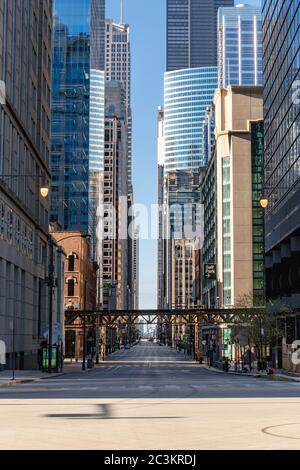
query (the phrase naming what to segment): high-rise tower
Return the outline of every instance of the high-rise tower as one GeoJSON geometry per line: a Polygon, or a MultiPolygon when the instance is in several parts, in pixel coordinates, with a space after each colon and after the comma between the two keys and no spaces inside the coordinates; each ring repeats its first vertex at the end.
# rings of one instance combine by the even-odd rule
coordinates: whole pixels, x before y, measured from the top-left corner
{"type": "Polygon", "coordinates": [[[218,62],[219,88],[225,88],[230,85],[262,85],[263,81],[262,74],[262,27],[261,8],[242,4],[232,8],[220,8],[218,12],[218,62]]]}
{"type": "Polygon", "coordinates": [[[97,232],[97,208],[101,205],[104,139],[104,99],[105,31],[105,0],[54,0],[53,86],[52,109],[52,152],[51,159],[53,179],[52,192],[51,220],[64,230],[77,230],[88,233],[92,236],[92,249],[94,258],[99,259],[96,252],[97,232]]]}
{"type": "Polygon", "coordinates": [[[167,71],[198,67],[217,66],[217,16],[218,8],[224,6],[230,7],[234,6],[234,0],[167,0],[167,71]]]}

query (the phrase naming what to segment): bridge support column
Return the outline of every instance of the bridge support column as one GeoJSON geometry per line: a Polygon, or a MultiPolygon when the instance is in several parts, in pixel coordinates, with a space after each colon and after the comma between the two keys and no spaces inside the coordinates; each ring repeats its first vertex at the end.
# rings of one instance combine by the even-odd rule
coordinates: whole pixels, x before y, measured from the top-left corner
{"type": "Polygon", "coordinates": [[[101,326],[101,357],[103,361],[105,360],[106,356],[107,335],[106,321],[102,321],[101,326]]]}
{"type": "Polygon", "coordinates": [[[194,330],[194,359],[197,360],[198,360],[199,356],[199,321],[198,317],[195,321],[194,330]]]}
{"type": "Polygon", "coordinates": [[[176,349],[177,341],[177,321],[175,318],[175,322],[174,324],[174,320],[171,325],[172,333],[172,348],[175,349],[176,349]]]}

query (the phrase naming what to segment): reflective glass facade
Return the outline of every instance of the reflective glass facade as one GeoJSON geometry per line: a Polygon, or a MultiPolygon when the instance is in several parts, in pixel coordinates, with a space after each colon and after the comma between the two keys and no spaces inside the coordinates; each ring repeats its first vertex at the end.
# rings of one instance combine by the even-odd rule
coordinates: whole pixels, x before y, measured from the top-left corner
{"type": "Polygon", "coordinates": [[[104,10],[105,4],[104,0],[55,0],[54,5],[53,61],[52,135],[52,173],[53,177],[51,218],[65,230],[78,230],[95,234],[95,212],[100,189],[97,182],[103,169],[104,109],[104,45],[105,35],[104,10]]]}
{"type": "Polygon", "coordinates": [[[203,137],[202,148],[202,157],[206,166],[211,159],[213,154],[215,139],[214,133],[215,127],[215,116],[214,105],[212,104],[206,111],[204,120],[202,126],[202,133],[203,137]]]}
{"type": "Polygon", "coordinates": [[[164,149],[165,171],[170,171],[182,169],[195,169],[207,165],[203,158],[203,151],[202,146],[203,136],[202,127],[207,107],[211,105],[214,94],[217,87],[217,67],[205,67],[201,68],[173,71],[165,73],[165,88],[164,107],[165,111],[164,130],[164,149]]]}
{"type": "Polygon", "coordinates": [[[264,95],[265,117],[265,191],[269,200],[269,205],[266,212],[266,292],[268,298],[282,298],[296,308],[300,308],[300,276],[299,272],[300,260],[300,0],[263,0],[263,66],[265,85],[264,95]]]}
{"type": "Polygon", "coordinates": [[[252,161],[252,223],[253,245],[253,303],[257,306],[264,305],[264,296],[265,292],[264,279],[264,211],[260,204],[260,198],[263,191],[263,176],[264,154],[264,127],[263,122],[251,123],[252,161]]]}
{"type": "Polygon", "coordinates": [[[265,157],[266,185],[269,189],[269,210],[273,209],[279,202],[283,200],[293,186],[299,184],[300,178],[300,164],[299,160],[300,146],[300,127],[299,118],[300,108],[299,104],[300,98],[299,87],[300,73],[300,0],[286,0],[279,2],[269,0],[264,2],[263,12],[264,60],[265,95],[265,157]]]}
{"type": "Polygon", "coordinates": [[[189,68],[213,66],[217,65],[217,16],[218,8],[222,6],[226,6],[230,7],[234,5],[234,0],[167,0],[167,71],[189,68]],[[209,43],[209,47],[205,46],[209,43]]]}
{"type": "MultiPolygon", "coordinates": [[[[216,167],[215,158],[213,157],[210,161],[201,187],[202,197],[204,208],[204,240],[202,252],[202,267],[206,264],[216,264],[216,205],[217,201],[216,194],[216,167]]],[[[217,293],[217,283],[215,279],[206,279],[202,274],[202,303],[206,308],[215,307],[217,303],[216,301],[217,293]]]]}
{"type": "Polygon", "coordinates": [[[219,87],[225,88],[230,85],[263,85],[262,70],[262,29],[261,8],[244,5],[231,8],[220,8],[218,14],[218,57],[219,79],[219,87]]]}

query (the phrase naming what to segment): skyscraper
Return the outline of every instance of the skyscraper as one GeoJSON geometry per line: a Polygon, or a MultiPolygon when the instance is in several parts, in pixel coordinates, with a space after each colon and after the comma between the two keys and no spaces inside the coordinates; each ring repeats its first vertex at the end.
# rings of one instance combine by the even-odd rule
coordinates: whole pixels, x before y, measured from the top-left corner
{"type": "MultiPolygon", "coordinates": [[[[247,87],[231,86],[225,89],[218,89],[214,97],[215,111],[215,134],[216,138],[215,151],[214,186],[215,193],[213,202],[205,201],[205,227],[206,235],[210,238],[204,246],[203,257],[206,262],[210,263],[210,251],[214,247],[213,238],[216,236],[217,290],[209,283],[205,285],[216,292],[215,305],[227,307],[232,306],[263,305],[264,285],[263,263],[264,259],[263,235],[263,211],[259,203],[262,186],[263,160],[263,88],[253,86],[247,87]],[[209,228],[215,224],[214,230],[209,233],[209,228]]],[[[206,302],[211,301],[210,293],[206,289],[206,302]]],[[[212,198],[206,192],[205,197],[212,198]]]]}
{"type": "Polygon", "coordinates": [[[217,64],[217,16],[218,8],[222,6],[226,6],[230,7],[234,5],[234,0],[167,0],[167,71],[190,68],[216,66],[217,64]]]}
{"type": "Polygon", "coordinates": [[[217,87],[217,67],[202,67],[199,68],[180,70],[165,73],[164,122],[164,163],[166,172],[176,170],[196,169],[205,166],[206,162],[203,159],[202,138],[203,140],[202,126],[207,107],[211,105],[215,90],[217,87]]]}
{"type": "Polygon", "coordinates": [[[106,84],[105,134],[104,185],[104,223],[103,246],[103,303],[104,309],[127,308],[128,298],[128,271],[127,267],[128,259],[127,218],[128,192],[127,169],[127,144],[126,121],[126,108],[124,91],[120,82],[111,82],[106,84]]]}
{"type": "Polygon", "coordinates": [[[300,101],[299,83],[300,25],[300,0],[283,0],[280,5],[274,0],[264,0],[263,5],[263,63],[265,87],[264,91],[265,125],[265,192],[269,202],[266,212],[266,265],[267,297],[273,299],[281,298],[287,303],[300,308],[300,282],[299,277],[300,255],[300,127],[299,119],[300,101]]]}
{"type": "Polygon", "coordinates": [[[203,226],[201,206],[200,184],[204,173],[204,169],[199,170],[181,170],[166,173],[164,179],[164,204],[165,216],[163,222],[163,246],[164,264],[163,271],[164,281],[161,285],[162,290],[161,295],[164,302],[169,308],[189,308],[199,304],[200,296],[200,281],[196,278],[196,274],[199,270],[199,253],[200,245],[199,228],[203,226]]]}
{"type": "Polygon", "coordinates": [[[218,63],[219,87],[225,88],[229,85],[263,85],[262,68],[262,29],[261,8],[242,4],[232,8],[220,8],[218,12],[218,63]]]}
{"type": "Polygon", "coordinates": [[[128,192],[128,254],[127,265],[128,271],[127,275],[128,283],[128,307],[132,307],[136,303],[137,281],[136,276],[139,272],[136,268],[137,261],[135,257],[137,245],[134,214],[132,214],[132,208],[134,201],[132,178],[132,122],[131,99],[131,58],[130,29],[129,25],[124,23],[124,17],[123,2],[121,2],[121,13],[120,24],[116,23],[111,20],[106,20],[106,58],[105,67],[106,83],[118,82],[123,90],[125,101],[125,127],[127,147],[127,168],[126,181],[128,192]]]}
{"type": "Polygon", "coordinates": [[[127,117],[128,153],[128,177],[129,189],[132,184],[132,124],[131,101],[131,58],[130,35],[130,28],[128,24],[119,24],[115,23],[111,20],[106,20],[106,56],[105,69],[106,81],[117,81],[122,83],[123,89],[124,87],[127,112],[127,117]]]}
{"type": "Polygon", "coordinates": [[[3,92],[6,85],[6,95],[0,105],[0,301],[0,340],[5,342],[9,368],[13,367],[12,357],[17,368],[35,368],[37,364],[37,352],[39,348],[39,338],[46,332],[48,315],[47,304],[48,287],[46,283],[47,273],[47,238],[49,230],[49,200],[42,198],[39,190],[41,185],[50,183],[50,134],[51,60],[52,0],[19,1],[0,2],[0,79],[3,92]]]}
{"type": "Polygon", "coordinates": [[[54,0],[53,84],[52,113],[52,152],[51,159],[53,179],[52,190],[51,220],[64,230],[77,230],[92,234],[92,250],[95,259],[99,258],[96,252],[97,208],[101,203],[103,163],[104,117],[105,9],[105,0],[54,0]]]}

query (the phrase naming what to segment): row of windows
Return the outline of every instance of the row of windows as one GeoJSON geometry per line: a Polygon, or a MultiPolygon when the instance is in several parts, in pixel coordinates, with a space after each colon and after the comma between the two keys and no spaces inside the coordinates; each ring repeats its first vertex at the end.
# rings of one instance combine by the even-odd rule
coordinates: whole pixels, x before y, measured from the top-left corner
{"type": "Polygon", "coordinates": [[[33,251],[34,247],[33,230],[24,220],[15,213],[15,211],[6,204],[0,200],[0,238],[8,243],[12,246],[19,252],[23,255],[28,257],[29,259],[33,259],[33,251]]]}

